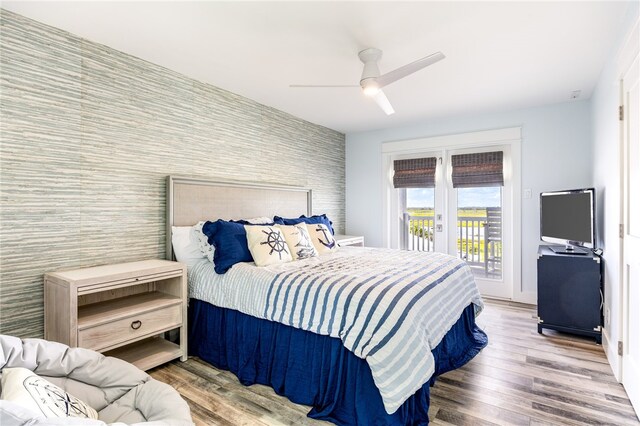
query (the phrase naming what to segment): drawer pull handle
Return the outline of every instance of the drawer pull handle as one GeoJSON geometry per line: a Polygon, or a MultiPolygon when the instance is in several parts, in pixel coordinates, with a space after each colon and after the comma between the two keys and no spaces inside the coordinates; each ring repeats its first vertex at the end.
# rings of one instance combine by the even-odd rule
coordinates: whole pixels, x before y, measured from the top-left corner
{"type": "Polygon", "coordinates": [[[141,327],[142,323],[140,320],[136,320],[131,323],[131,328],[135,330],[139,329],[141,327]]]}

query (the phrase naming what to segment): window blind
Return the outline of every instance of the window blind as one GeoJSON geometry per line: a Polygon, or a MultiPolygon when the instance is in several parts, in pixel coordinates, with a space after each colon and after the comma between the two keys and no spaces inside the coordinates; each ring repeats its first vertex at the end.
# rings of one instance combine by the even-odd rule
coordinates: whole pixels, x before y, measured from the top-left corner
{"type": "Polygon", "coordinates": [[[503,165],[503,151],[496,152],[489,152],[466,154],[456,155],[452,155],[451,159],[452,163],[452,182],[454,188],[475,187],[485,187],[504,186],[503,165]]]}
{"type": "Polygon", "coordinates": [[[394,175],[393,180],[394,188],[431,188],[435,187],[435,173],[437,160],[434,156],[427,158],[420,158],[397,160],[394,161],[394,175]]]}

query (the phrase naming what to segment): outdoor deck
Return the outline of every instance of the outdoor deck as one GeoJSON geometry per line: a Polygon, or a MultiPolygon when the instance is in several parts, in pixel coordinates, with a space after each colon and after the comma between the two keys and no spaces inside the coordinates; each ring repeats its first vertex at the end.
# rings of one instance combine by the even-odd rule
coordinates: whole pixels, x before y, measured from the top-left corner
{"type": "MultiPolygon", "coordinates": [[[[475,277],[490,278],[502,278],[502,229],[501,212],[499,208],[486,208],[483,216],[457,216],[457,256],[467,262],[475,277]]],[[[407,230],[407,250],[434,251],[435,238],[439,235],[435,230],[435,216],[413,216],[405,213],[405,226],[407,230]]]]}

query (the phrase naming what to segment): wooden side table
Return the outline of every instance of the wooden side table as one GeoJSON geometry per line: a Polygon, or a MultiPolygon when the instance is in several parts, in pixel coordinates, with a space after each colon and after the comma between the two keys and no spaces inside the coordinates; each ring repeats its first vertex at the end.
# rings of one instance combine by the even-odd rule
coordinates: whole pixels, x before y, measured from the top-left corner
{"type": "Polygon", "coordinates": [[[336,234],[334,237],[339,246],[357,246],[364,247],[364,236],[360,236],[340,235],[336,234]]]}
{"type": "Polygon", "coordinates": [[[183,361],[187,359],[187,291],[186,266],[180,263],[164,260],[147,260],[143,261],[55,272],[45,274],[45,339],[61,342],[70,346],[87,348],[128,361],[143,371],[179,357],[183,361]],[[179,345],[164,338],[165,332],[179,330],[179,345]]]}

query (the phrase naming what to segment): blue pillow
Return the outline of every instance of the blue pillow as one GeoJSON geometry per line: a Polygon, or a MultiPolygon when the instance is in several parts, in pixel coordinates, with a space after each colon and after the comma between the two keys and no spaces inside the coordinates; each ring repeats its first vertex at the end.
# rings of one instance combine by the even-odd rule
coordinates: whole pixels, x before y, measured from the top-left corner
{"type": "Polygon", "coordinates": [[[243,223],[233,222],[220,219],[214,222],[207,221],[202,227],[202,231],[208,238],[208,242],[215,247],[214,256],[214,269],[216,273],[223,274],[234,265],[241,262],[249,262],[254,261],[252,257],[247,244],[246,232],[243,223]]]}
{"type": "Polygon", "coordinates": [[[283,218],[278,216],[274,216],[274,223],[282,225],[295,225],[300,223],[313,224],[322,224],[326,225],[333,235],[335,232],[332,225],[332,220],[331,222],[325,213],[321,215],[314,215],[310,217],[306,217],[305,215],[302,215],[298,218],[283,218]]]}

